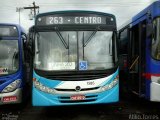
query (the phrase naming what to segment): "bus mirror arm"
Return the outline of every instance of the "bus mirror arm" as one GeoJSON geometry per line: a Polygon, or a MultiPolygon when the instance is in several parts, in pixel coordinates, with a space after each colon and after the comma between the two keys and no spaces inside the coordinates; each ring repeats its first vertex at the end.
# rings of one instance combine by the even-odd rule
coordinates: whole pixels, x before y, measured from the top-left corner
{"type": "Polygon", "coordinates": [[[153,27],[152,23],[148,23],[150,24],[147,24],[146,29],[146,33],[147,37],[151,37],[153,33],[153,27]]]}
{"type": "Polygon", "coordinates": [[[32,46],[28,43],[26,43],[26,52],[27,50],[29,54],[33,55],[34,52],[33,51],[32,46]]]}
{"type": "Polygon", "coordinates": [[[28,46],[28,50],[31,55],[34,55],[34,53],[31,46],[28,46]]]}
{"type": "Polygon", "coordinates": [[[23,40],[26,40],[24,41],[25,43],[27,39],[27,35],[25,33],[21,32],[21,36],[23,40]]]}

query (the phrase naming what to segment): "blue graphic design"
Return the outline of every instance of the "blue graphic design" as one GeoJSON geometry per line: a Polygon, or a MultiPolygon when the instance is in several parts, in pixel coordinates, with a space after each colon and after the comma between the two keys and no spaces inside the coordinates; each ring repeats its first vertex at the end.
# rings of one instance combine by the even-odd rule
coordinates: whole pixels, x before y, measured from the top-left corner
{"type": "Polygon", "coordinates": [[[88,64],[87,66],[87,61],[80,61],[79,64],[79,70],[87,70],[88,64]]]}

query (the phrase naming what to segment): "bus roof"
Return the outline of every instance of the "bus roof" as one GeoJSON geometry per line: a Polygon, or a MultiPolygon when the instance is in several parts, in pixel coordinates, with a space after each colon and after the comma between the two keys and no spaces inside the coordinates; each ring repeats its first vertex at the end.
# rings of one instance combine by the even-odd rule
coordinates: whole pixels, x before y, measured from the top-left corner
{"type": "Polygon", "coordinates": [[[132,18],[129,22],[127,20],[126,24],[125,24],[120,27],[120,31],[126,28],[126,27],[133,26],[134,26],[141,21],[145,20],[145,18],[146,20],[149,14],[151,18],[154,19],[156,17],[160,16],[160,1],[156,1],[154,2],[144,9],[137,14],[133,17],[132,18]]]}
{"type": "Polygon", "coordinates": [[[46,15],[55,14],[59,14],[72,13],[80,13],[85,12],[83,13],[97,14],[107,16],[114,17],[114,18],[116,17],[112,14],[102,12],[94,11],[80,10],[67,10],[63,11],[56,11],[41,13],[36,16],[37,17],[38,17],[46,15]]]}
{"type": "Polygon", "coordinates": [[[160,1],[157,1],[153,3],[147,7],[143,10],[133,17],[132,22],[133,27],[135,25],[139,22],[147,18],[147,15],[151,15],[149,16],[153,19],[156,17],[160,16],[160,1]]]}

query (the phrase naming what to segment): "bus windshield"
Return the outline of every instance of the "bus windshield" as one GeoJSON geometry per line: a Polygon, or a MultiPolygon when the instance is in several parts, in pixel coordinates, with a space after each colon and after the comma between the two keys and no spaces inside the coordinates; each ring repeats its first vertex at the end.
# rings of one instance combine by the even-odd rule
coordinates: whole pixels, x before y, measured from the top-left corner
{"type": "Polygon", "coordinates": [[[18,46],[18,40],[0,40],[0,76],[11,74],[15,73],[18,69],[19,63],[18,46]]]}
{"type": "Polygon", "coordinates": [[[152,57],[157,60],[160,60],[160,18],[159,17],[157,18],[153,21],[154,31],[153,37],[152,40],[152,48],[151,46],[152,50],[151,48],[152,52],[152,57]]]}
{"type": "Polygon", "coordinates": [[[96,31],[56,31],[40,32],[36,33],[35,46],[35,50],[34,67],[39,70],[50,71],[61,70],[66,71],[71,70],[75,71],[82,70],[101,70],[110,69],[114,67],[113,56],[113,54],[114,56],[112,42],[113,44],[113,31],[98,31],[94,30],[96,31]]]}

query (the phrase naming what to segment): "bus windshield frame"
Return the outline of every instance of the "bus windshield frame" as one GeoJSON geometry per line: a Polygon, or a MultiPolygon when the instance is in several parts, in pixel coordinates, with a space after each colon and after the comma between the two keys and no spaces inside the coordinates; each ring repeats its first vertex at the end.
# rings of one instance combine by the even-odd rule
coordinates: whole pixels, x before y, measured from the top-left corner
{"type": "Polygon", "coordinates": [[[4,24],[0,24],[0,54],[1,58],[0,56],[0,77],[2,76],[6,76],[16,73],[18,70],[19,72],[20,64],[20,56],[19,51],[20,53],[19,41],[20,37],[19,39],[19,31],[17,26],[15,25],[4,24]]]}
{"type": "Polygon", "coordinates": [[[4,50],[2,51],[4,52],[0,53],[1,54],[0,63],[0,76],[5,76],[10,75],[16,73],[19,69],[20,62],[19,59],[19,44],[18,39],[14,38],[16,39],[12,39],[6,38],[8,39],[0,39],[0,45],[2,45],[0,49],[4,50]]]}
{"type": "MultiPolygon", "coordinates": [[[[40,52],[39,49],[37,52],[36,48],[37,49],[36,43],[37,39],[36,41],[37,32],[39,34],[42,32],[55,32],[55,34],[60,38],[58,38],[60,42],[62,42],[65,48],[67,49],[68,45],[67,47],[67,42],[68,41],[64,42],[66,40],[62,34],[62,32],[70,32],[68,31],[76,32],[80,32],[82,33],[84,31],[90,32],[89,37],[86,39],[85,37],[86,42],[85,45],[86,43],[85,47],[90,41],[91,43],[93,38],[94,40],[94,36],[95,37],[97,33],[102,32],[112,32],[111,40],[112,42],[108,44],[112,44],[113,45],[111,49],[112,53],[113,53],[112,60],[114,65],[110,68],[106,69],[101,69],[83,70],[81,71],[104,71],[113,69],[117,68],[117,61],[118,61],[117,57],[117,53],[116,50],[117,52],[116,34],[115,34],[116,32],[114,28],[107,30],[109,29],[104,29],[99,26],[91,26],[87,28],[89,29],[86,29],[86,26],[82,26],[82,25],[80,26],[50,26],[50,27],[48,26],[35,27],[35,48],[34,52],[35,50],[34,59],[34,69],[38,71],[57,72],[62,72],[62,71],[66,72],[66,70],[46,70],[38,69],[36,66],[36,64],[38,64],[41,62],[37,62],[35,65],[36,54],[40,52]]],[[[67,70],[70,71],[78,71],[76,72],[80,71],[79,68],[79,61],[78,61],[76,66],[78,66],[77,69],[73,70],[67,70]]],[[[82,37],[80,38],[84,39],[84,36],[85,35],[81,34],[82,37]]],[[[78,51],[77,56],[79,53],[78,51]]],[[[69,35],[68,37],[70,37],[69,35]]],[[[44,39],[43,41],[45,41],[44,39]]],[[[85,48],[84,46],[83,48],[85,48]]],[[[106,41],[107,43],[107,40],[106,41]]]]}

